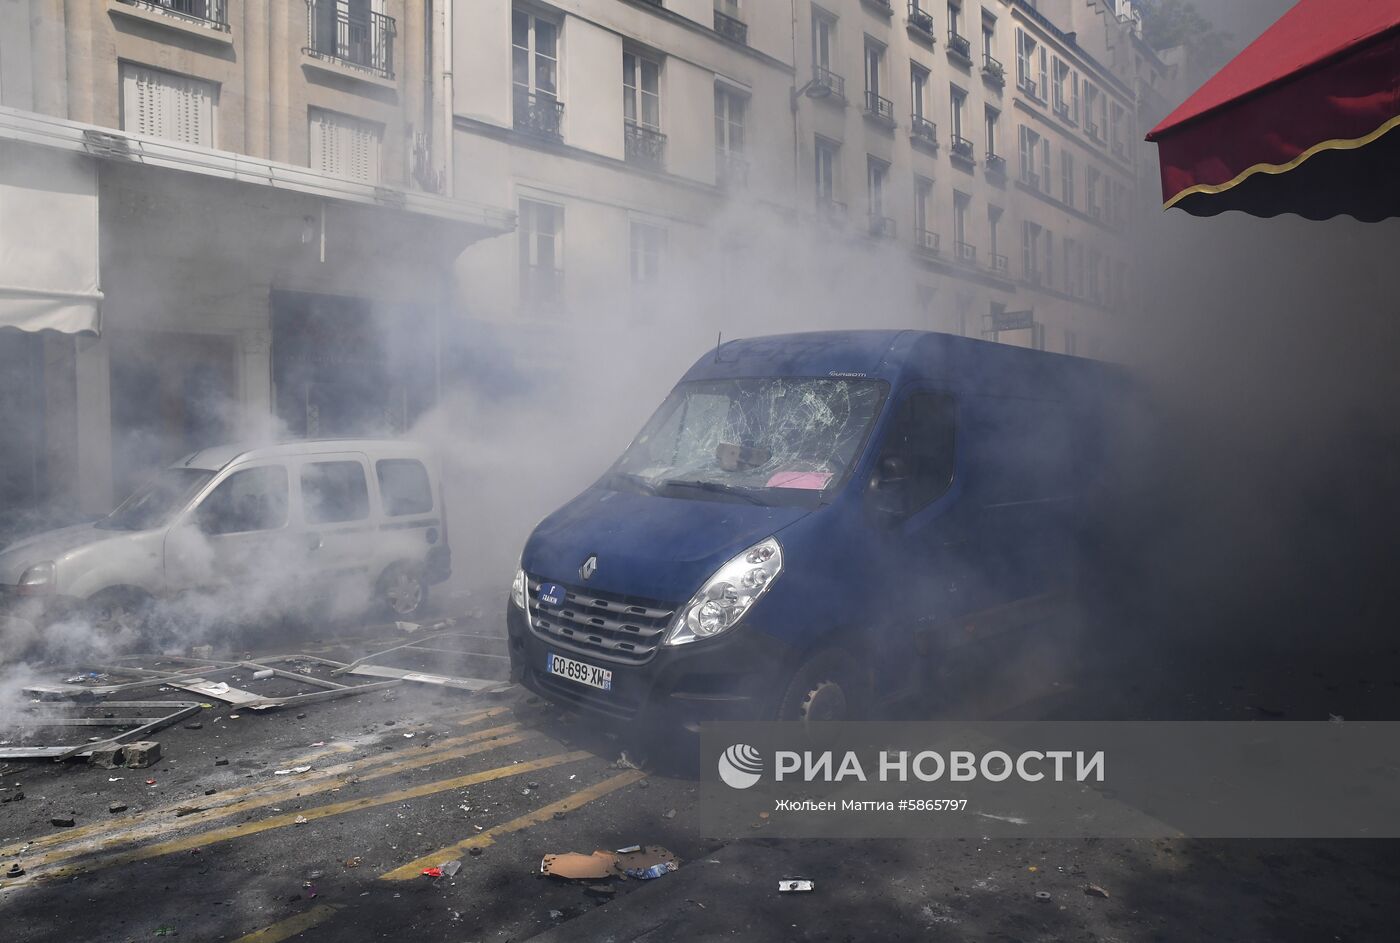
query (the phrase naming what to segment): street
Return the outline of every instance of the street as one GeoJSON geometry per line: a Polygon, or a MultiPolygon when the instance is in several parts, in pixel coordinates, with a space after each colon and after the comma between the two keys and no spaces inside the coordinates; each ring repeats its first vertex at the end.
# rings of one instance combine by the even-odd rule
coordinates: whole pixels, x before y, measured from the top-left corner
{"type": "MultiPolygon", "coordinates": [[[[647,747],[588,718],[558,711],[516,687],[478,694],[408,682],[365,694],[261,713],[220,703],[155,734],[163,759],[148,769],[102,769],[80,762],[10,761],[0,795],[0,908],[9,941],[144,940],[159,936],[212,941],[434,939],[457,940],[659,940],[679,937],[814,940],[908,939],[1089,940],[1364,940],[1385,938],[1394,914],[1394,842],[1115,840],[776,841],[755,820],[752,839],[721,843],[690,825],[697,787],[686,777],[648,768],[647,747]],[[571,881],[539,875],[543,854],[660,845],[680,858],[680,869],[654,880],[571,881]],[[811,893],[779,893],[778,881],[812,879],[811,893]],[[460,861],[453,876],[425,877],[423,869],[460,861]]],[[[1276,669],[1260,672],[1274,688],[1197,673],[1190,689],[1101,687],[1061,692],[1014,707],[1004,716],[1064,718],[1093,705],[1106,716],[1147,706],[1193,719],[1306,718],[1322,703],[1356,716],[1379,711],[1400,689],[1392,680],[1346,677],[1344,668],[1318,663],[1299,678],[1276,669]]],[[[405,642],[392,627],[378,626],[297,649],[335,658],[405,642]]],[[[502,675],[499,658],[442,656],[440,671],[502,675]]],[[[270,684],[242,676],[241,685],[261,691],[270,684]]]]}

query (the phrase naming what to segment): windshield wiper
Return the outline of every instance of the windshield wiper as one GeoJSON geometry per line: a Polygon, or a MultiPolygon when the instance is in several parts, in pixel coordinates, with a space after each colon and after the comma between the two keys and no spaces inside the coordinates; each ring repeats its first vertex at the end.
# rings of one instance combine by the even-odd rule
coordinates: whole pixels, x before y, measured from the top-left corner
{"type": "Polygon", "coordinates": [[[668,479],[660,482],[660,487],[686,487],[718,494],[733,495],[756,505],[766,507],[770,505],[748,490],[718,482],[706,480],[694,480],[668,479]]]}

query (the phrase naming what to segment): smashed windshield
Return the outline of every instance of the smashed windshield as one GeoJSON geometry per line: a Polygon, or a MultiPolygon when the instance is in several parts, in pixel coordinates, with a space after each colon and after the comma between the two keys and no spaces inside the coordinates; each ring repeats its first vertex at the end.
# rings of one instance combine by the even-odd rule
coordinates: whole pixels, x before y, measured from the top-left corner
{"type": "Polygon", "coordinates": [[[197,491],[213,477],[214,471],[192,468],[166,468],[132,494],[105,518],[93,525],[105,529],[134,531],[151,529],[162,526],[195,495],[197,491]]]}
{"type": "Polygon", "coordinates": [[[809,500],[841,485],[855,460],[886,394],[886,383],[869,379],[784,377],[698,381],[677,386],[612,470],[613,485],[680,497],[716,497],[767,504],[809,500]]]}

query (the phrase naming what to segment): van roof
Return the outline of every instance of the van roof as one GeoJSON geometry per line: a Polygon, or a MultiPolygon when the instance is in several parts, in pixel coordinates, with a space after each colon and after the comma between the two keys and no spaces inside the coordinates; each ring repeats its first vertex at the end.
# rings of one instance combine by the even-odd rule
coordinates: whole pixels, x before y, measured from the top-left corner
{"type": "Polygon", "coordinates": [[[421,457],[428,454],[428,448],[420,443],[395,439],[345,438],[288,439],[274,443],[256,444],[247,443],[213,446],[190,454],[175,462],[173,466],[217,470],[239,459],[255,460],[334,452],[363,452],[375,454],[393,453],[421,457]]]}

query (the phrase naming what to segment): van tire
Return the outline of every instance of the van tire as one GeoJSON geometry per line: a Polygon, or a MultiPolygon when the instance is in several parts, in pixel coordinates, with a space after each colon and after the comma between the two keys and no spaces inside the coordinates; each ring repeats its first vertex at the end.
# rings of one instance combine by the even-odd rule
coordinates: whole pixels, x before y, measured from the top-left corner
{"type": "Polygon", "coordinates": [[[114,587],[96,593],[87,599],[82,608],[83,617],[99,636],[109,640],[138,640],[148,632],[154,612],[154,600],[147,594],[134,588],[114,587]]]}
{"type": "Polygon", "coordinates": [[[425,610],[428,598],[428,585],[422,564],[401,562],[390,566],[380,578],[377,595],[379,606],[388,619],[399,621],[416,619],[425,610]]]}
{"type": "Polygon", "coordinates": [[[779,704],[778,720],[800,722],[804,724],[832,721],[856,720],[864,717],[869,700],[862,677],[854,659],[842,650],[826,649],[816,653],[799,665],[779,704]]]}

